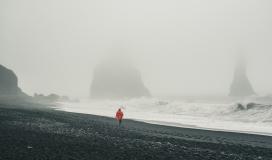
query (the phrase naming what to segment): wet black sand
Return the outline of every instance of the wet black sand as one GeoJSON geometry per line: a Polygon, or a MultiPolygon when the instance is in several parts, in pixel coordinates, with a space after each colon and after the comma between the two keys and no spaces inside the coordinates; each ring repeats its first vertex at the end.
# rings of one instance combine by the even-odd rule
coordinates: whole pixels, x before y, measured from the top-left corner
{"type": "Polygon", "coordinates": [[[170,160],[174,159],[197,160],[211,160],[215,159],[222,160],[249,160],[258,159],[267,160],[272,159],[272,137],[235,133],[220,132],[180,128],[148,124],[129,120],[124,120],[123,127],[119,128],[114,119],[98,116],[57,111],[50,109],[34,108],[28,110],[28,107],[0,105],[0,160],[11,160],[15,159],[22,160],[94,160],[99,159],[104,160],[117,159],[132,160],[143,159],[149,160],[153,159],[156,160],[165,159],[170,160]]]}

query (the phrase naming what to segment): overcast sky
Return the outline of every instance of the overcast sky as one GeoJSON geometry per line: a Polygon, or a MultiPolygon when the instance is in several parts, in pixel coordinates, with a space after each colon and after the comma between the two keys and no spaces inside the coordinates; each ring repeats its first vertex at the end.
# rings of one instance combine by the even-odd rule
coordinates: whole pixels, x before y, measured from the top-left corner
{"type": "Polygon", "coordinates": [[[248,66],[248,76],[257,93],[263,94],[272,93],[272,44],[272,0],[266,0],[22,0],[0,0],[0,63],[13,70],[18,75],[20,87],[29,94],[36,92],[48,94],[52,92],[65,95],[76,96],[88,96],[94,67],[104,58],[120,49],[125,51],[142,74],[143,81],[152,94],[181,94],[185,95],[210,94],[228,94],[235,63],[236,55],[241,53],[247,56],[248,66]]]}

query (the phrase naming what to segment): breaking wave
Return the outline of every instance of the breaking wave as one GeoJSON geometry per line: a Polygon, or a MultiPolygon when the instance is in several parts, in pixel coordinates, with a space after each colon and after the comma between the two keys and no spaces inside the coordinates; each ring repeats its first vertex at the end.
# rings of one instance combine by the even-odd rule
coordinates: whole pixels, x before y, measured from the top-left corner
{"type": "Polygon", "coordinates": [[[84,113],[114,117],[115,111],[121,107],[125,113],[125,118],[152,123],[166,125],[183,127],[208,129],[250,133],[259,134],[272,135],[272,106],[269,104],[262,104],[256,103],[227,101],[221,102],[213,102],[209,101],[203,102],[192,102],[184,100],[162,100],[153,98],[151,99],[141,98],[139,99],[134,99],[123,101],[114,101],[110,100],[98,101],[84,100],[79,103],[61,103],[60,109],[63,110],[73,112],[84,113]]]}

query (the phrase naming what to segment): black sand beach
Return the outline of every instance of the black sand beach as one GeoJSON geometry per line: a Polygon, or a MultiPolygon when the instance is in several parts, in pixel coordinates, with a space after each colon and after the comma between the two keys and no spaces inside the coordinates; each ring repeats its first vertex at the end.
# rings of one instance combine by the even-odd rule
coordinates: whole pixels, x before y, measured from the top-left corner
{"type": "Polygon", "coordinates": [[[268,160],[272,159],[272,137],[256,135],[210,131],[163,126],[159,125],[155,125],[129,120],[124,120],[123,127],[119,128],[115,119],[92,115],[72,113],[43,108],[42,107],[29,109],[29,107],[0,105],[0,160],[66,160],[108,160],[113,159],[136,160],[140,159],[149,160],[171,159],[198,160],[268,160]]]}

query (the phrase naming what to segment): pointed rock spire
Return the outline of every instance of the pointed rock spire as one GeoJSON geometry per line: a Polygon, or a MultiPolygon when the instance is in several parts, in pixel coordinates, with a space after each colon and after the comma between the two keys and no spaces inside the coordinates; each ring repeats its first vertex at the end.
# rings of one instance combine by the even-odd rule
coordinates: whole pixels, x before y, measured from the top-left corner
{"type": "Polygon", "coordinates": [[[241,57],[240,57],[237,64],[235,69],[233,81],[230,88],[230,92],[229,96],[236,97],[245,97],[250,96],[255,94],[255,92],[247,76],[246,69],[246,63],[245,58],[241,57]]]}

